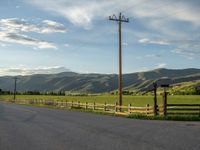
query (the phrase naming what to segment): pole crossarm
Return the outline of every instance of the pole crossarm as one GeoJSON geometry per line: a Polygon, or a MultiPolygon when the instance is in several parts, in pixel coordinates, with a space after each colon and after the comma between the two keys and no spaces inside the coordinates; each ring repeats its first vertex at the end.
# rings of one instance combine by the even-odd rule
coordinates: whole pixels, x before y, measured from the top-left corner
{"type": "Polygon", "coordinates": [[[124,22],[129,23],[129,18],[126,18],[123,14],[122,16],[121,12],[118,19],[115,14],[113,16],[109,16],[109,20],[114,21],[120,22],[124,22]]]}

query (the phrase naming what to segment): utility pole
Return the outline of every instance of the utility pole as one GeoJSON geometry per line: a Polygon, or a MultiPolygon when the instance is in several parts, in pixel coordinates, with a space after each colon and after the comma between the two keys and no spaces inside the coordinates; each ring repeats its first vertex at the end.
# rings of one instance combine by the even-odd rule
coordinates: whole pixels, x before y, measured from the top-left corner
{"type": "Polygon", "coordinates": [[[15,77],[14,78],[14,94],[13,92],[14,96],[14,102],[16,98],[16,94],[17,84],[17,79],[19,78],[15,77]]]}
{"type": "MultiPolygon", "coordinates": [[[[122,22],[124,22],[128,23],[129,21],[129,19],[124,17],[121,12],[119,15],[119,18],[117,18],[114,14],[113,16],[109,16],[109,20],[113,21],[117,21],[118,23],[119,30],[118,28],[119,36],[119,68],[118,83],[118,87],[119,101],[119,105],[122,106],[122,34],[121,32],[122,22]]],[[[121,112],[121,107],[120,110],[121,112]]]]}

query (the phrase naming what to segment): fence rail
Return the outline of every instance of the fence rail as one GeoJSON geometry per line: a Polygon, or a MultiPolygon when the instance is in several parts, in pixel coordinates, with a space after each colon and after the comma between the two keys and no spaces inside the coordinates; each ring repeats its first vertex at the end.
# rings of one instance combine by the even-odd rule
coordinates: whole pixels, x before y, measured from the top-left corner
{"type": "Polygon", "coordinates": [[[200,117],[200,104],[167,104],[167,115],[199,115],[200,117]]]}
{"type": "Polygon", "coordinates": [[[111,104],[103,103],[105,104],[95,103],[87,103],[89,102],[82,103],[78,101],[67,101],[47,100],[15,100],[15,103],[24,104],[33,104],[42,105],[53,106],[63,108],[78,108],[92,110],[97,110],[105,112],[118,114],[122,115],[137,114],[153,115],[154,111],[154,107],[151,106],[150,107],[148,103],[146,106],[142,107],[133,106],[130,104],[126,106],[119,106],[116,102],[115,104],[111,104]]]}

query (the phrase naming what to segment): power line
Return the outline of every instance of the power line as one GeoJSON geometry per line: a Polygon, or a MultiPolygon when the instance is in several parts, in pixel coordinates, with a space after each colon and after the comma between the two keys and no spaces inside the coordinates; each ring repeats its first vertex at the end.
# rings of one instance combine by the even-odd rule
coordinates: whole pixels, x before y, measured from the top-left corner
{"type": "MultiPolygon", "coordinates": [[[[119,68],[118,83],[118,87],[119,101],[119,105],[122,106],[122,35],[121,30],[122,24],[123,22],[128,23],[129,21],[130,20],[123,15],[121,14],[123,13],[120,13],[118,18],[115,16],[117,15],[109,16],[109,20],[112,21],[114,21],[118,22],[118,26],[119,30],[118,28],[119,36],[119,68]]],[[[120,110],[121,112],[121,107],[120,110]]]]}

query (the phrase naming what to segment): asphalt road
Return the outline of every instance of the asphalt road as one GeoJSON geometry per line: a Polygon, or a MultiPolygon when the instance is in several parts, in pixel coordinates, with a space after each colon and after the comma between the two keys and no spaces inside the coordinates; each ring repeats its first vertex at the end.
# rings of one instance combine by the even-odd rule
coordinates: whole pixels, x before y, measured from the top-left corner
{"type": "Polygon", "coordinates": [[[99,115],[74,111],[58,110],[45,108],[41,108],[10,104],[0,103],[0,150],[200,150],[200,122],[182,122],[160,121],[156,121],[138,120],[116,117],[99,115]]]}

